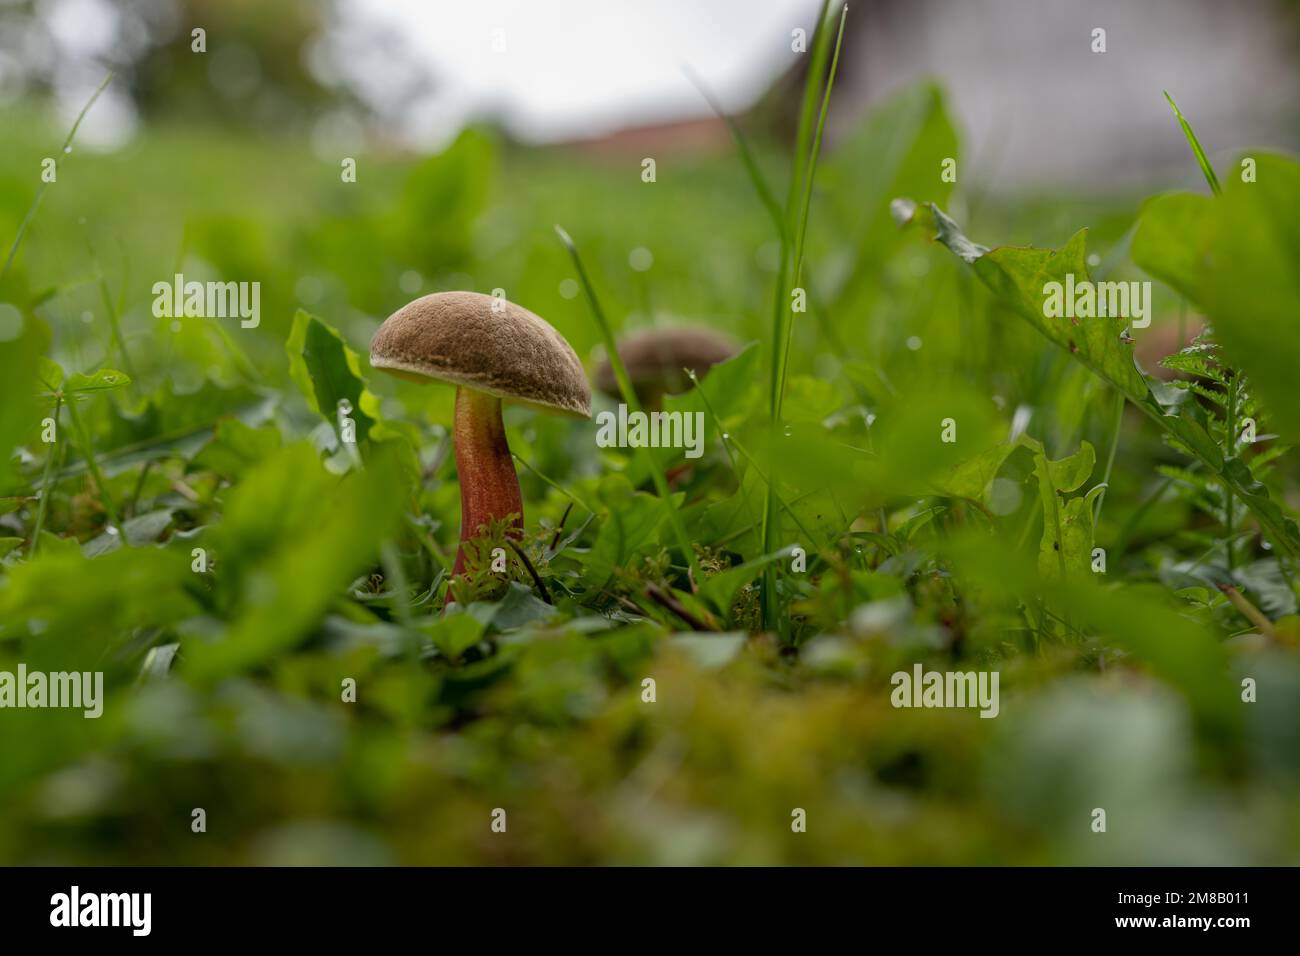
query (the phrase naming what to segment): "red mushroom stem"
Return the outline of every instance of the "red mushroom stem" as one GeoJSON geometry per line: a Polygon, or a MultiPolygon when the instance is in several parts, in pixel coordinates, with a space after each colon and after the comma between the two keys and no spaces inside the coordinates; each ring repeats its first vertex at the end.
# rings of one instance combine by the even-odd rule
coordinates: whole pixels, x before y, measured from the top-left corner
{"type": "Polygon", "coordinates": [[[460,541],[452,574],[456,577],[464,572],[465,542],[476,538],[485,526],[513,514],[517,537],[522,537],[523,521],[523,506],[513,458],[509,449],[501,413],[501,399],[467,387],[457,387],[453,437],[461,496],[461,526],[460,541]]]}

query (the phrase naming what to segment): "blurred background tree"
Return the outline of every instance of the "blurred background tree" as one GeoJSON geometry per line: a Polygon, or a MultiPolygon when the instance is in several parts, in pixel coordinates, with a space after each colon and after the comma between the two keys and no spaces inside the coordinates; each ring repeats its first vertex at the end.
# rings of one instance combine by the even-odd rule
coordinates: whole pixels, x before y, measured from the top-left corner
{"type": "Polygon", "coordinates": [[[0,0],[0,105],[26,97],[53,97],[66,105],[83,100],[109,67],[118,75],[110,96],[117,98],[119,110],[129,107],[132,127],[137,116],[150,120],[235,126],[278,132],[300,132],[311,124],[356,125],[372,110],[350,66],[360,46],[372,52],[368,63],[383,61],[382,84],[393,107],[408,103],[428,85],[429,71],[417,62],[399,32],[382,24],[338,29],[339,3],[327,0],[0,0]],[[196,55],[195,30],[202,30],[203,55],[196,55]]]}

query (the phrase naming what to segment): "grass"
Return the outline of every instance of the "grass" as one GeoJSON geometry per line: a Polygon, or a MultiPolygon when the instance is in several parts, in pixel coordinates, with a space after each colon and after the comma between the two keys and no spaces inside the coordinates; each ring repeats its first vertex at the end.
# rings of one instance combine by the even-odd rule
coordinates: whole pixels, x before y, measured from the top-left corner
{"type": "MultiPolygon", "coordinates": [[[[1300,628],[1296,594],[1294,426],[1255,383],[1290,341],[1269,316],[1279,233],[1269,211],[1295,207],[1281,191],[1261,203],[1226,180],[1219,195],[1146,203],[1128,194],[982,200],[978,238],[1015,241],[988,252],[927,211],[953,199],[934,173],[957,141],[941,92],[908,91],[823,148],[846,12],[827,3],[818,18],[792,151],[728,123],[734,151],[674,158],[646,185],[630,159],[516,146],[472,129],[437,156],[371,155],[356,185],[297,144],[149,123],[124,154],[84,154],[34,206],[31,171],[62,135],[18,111],[0,165],[0,227],[17,237],[0,294],[24,316],[21,336],[0,342],[0,433],[13,464],[0,496],[0,671],[103,668],[107,701],[99,722],[56,711],[0,710],[0,862],[638,864],[1294,863],[1300,628]],[[498,287],[555,325],[590,368],[601,345],[610,353],[624,404],[639,408],[614,346],[626,330],[666,321],[723,328],[748,346],[664,407],[705,418],[706,453],[596,447],[589,424],[506,410],[528,521],[515,568],[449,615],[438,613],[459,525],[459,483],[447,446],[451,394],[372,375],[362,358],[378,321],[418,293],[498,287]],[[1035,295],[1045,269],[1083,266],[1094,251],[1112,279],[1156,278],[1153,333],[1178,325],[1185,302],[1219,326],[1233,318],[1187,276],[1201,277],[1271,335],[1172,355],[1180,378],[1161,387],[1134,370],[1128,345],[1046,325],[1035,295]],[[261,327],[153,317],[150,284],[175,273],[263,283],[261,327]],[[990,721],[965,708],[894,708],[891,675],[924,669],[1001,674],[1001,714],[990,721]],[[369,429],[354,458],[294,362],[349,397],[369,429]],[[309,364],[290,332],[299,307],[321,324],[309,364]],[[917,203],[917,223],[899,230],[887,212],[900,183],[917,203]],[[19,374],[45,355],[67,372],[44,390],[19,374]],[[812,323],[789,312],[790,284],[816,289],[812,323]],[[188,830],[191,809],[204,805],[222,838],[199,840],[188,830]],[[73,441],[40,441],[50,407],[73,441]],[[1106,806],[1113,833],[1092,834],[1088,808],[1106,806]],[[1233,438],[1245,416],[1267,437],[1248,446],[1233,438]],[[509,839],[489,833],[493,808],[509,810],[509,839]],[[627,266],[638,246],[654,253],[649,272],[627,266]],[[1107,546],[1106,573],[1090,571],[1092,548],[1107,546]],[[1259,682],[1256,703],[1241,702],[1243,678],[1259,682]],[[808,811],[807,832],[790,830],[794,807],[808,811]]],[[[1258,185],[1282,191],[1295,163],[1279,157],[1258,185]]]]}
{"type": "MultiPolygon", "coordinates": [[[[641,413],[641,407],[617,347],[616,340],[589,279],[576,246],[567,232],[557,225],[556,232],[569,253],[598,326],[623,400],[630,412],[641,413]]],[[[647,466],[679,547],[690,570],[692,583],[701,580],[703,575],[692,544],[677,512],[664,475],[644,449],[637,449],[647,466]]]]}
{"type": "MultiPolygon", "coordinates": [[[[815,172],[847,14],[847,5],[843,8],[814,137],[812,119],[817,93],[821,86],[829,42],[828,18],[829,0],[824,0],[817,22],[819,26],[814,37],[812,63],[806,78],[786,210],[787,228],[780,233],[780,263],[774,297],[774,319],[771,350],[771,388],[769,400],[771,424],[769,443],[774,450],[782,427],[782,411],[786,387],[792,318],[791,289],[787,288],[787,278],[793,276],[796,289],[802,281],[804,247],[815,172]],[[802,202],[796,207],[796,200],[801,194],[802,202]],[[792,265],[787,265],[787,255],[791,256],[792,265]]],[[[768,480],[762,527],[763,551],[770,554],[775,549],[780,530],[775,484],[768,480]]],[[[764,622],[770,628],[784,630],[784,619],[777,591],[774,569],[765,571],[763,592],[764,622]]]]}
{"type": "MultiPolygon", "coordinates": [[[[43,199],[50,181],[42,177],[42,181],[36,192],[30,205],[20,224],[0,272],[1,281],[8,273],[30,225],[43,199]]],[[[54,160],[53,168],[56,176],[59,164],[70,151],[76,134],[83,120],[113,78],[113,74],[109,72],[94,91],[76,118],[54,160]]]]}

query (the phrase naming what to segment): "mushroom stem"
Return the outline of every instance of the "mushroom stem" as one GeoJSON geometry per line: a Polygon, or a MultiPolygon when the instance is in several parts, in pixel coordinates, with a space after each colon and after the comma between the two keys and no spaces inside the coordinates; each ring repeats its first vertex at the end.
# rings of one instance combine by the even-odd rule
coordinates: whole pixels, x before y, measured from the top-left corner
{"type": "Polygon", "coordinates": [[[523,526],[523,506],[513,459],[509,449],[501,414],[501,399],[468,387],[457,387],[453,437],[461,495],[461,526],[460,541],[452,574],[456,577],[464,572],[465,542],[477,537],[490,522],[514,515],[513,525],[521,534],[523,526]]]}

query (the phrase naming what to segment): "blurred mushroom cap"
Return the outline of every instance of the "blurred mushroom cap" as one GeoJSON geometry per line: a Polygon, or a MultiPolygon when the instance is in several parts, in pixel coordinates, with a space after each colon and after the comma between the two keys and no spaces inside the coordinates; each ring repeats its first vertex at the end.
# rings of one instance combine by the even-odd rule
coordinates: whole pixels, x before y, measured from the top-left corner
{"type": "MultiPolygon", "coordinates": [[[[690,369],[702,378],[711,367],[734,356],[738,350],[736,342],[728,336],[710,329],[682,326],[641,330],[625,336],[618,344],[618,352],[623,361],[634,389],[639,393],[646,391],[674,394],[687,390],[691,382],[683,369],[690,369]]],[[[596,383],[600,391],[615,398],[619,397],[619,387],[607,356],[596,369],[596,383]]]]}

